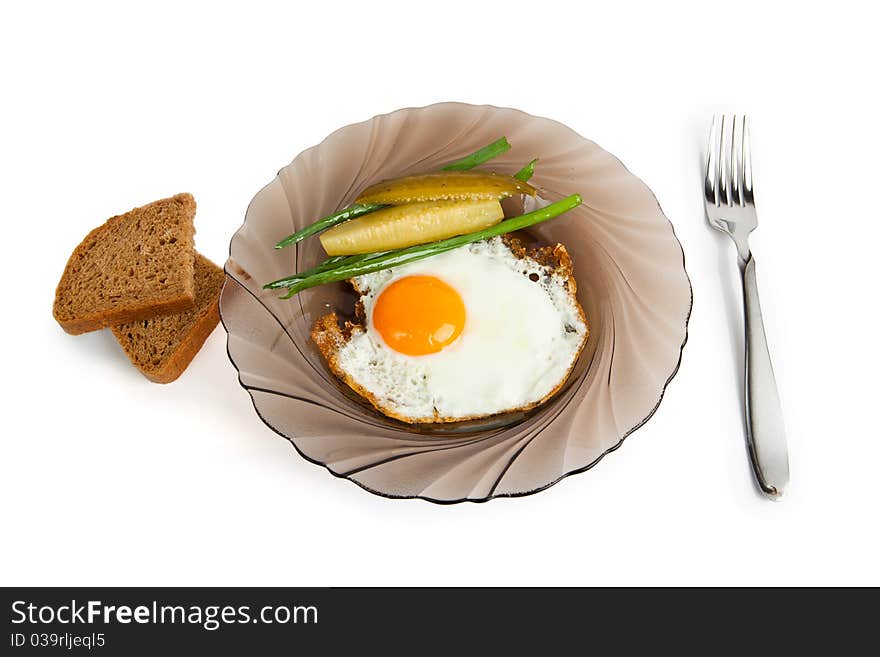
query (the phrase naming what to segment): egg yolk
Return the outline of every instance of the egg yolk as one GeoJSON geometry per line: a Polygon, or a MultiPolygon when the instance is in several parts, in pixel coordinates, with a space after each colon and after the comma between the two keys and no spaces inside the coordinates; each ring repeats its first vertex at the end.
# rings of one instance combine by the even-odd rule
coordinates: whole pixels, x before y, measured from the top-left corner
{"type": "Polygon", "coordinates": [[[455,289],[436,277],[425,275],[414,275],[399,279],[386,287],[378,297],[373,309],[372,320],[374,326],[389,347],[400,353],[413,356],[435,353],[455,341],[463,329],[466,315],[463,301],[455,289]]]}

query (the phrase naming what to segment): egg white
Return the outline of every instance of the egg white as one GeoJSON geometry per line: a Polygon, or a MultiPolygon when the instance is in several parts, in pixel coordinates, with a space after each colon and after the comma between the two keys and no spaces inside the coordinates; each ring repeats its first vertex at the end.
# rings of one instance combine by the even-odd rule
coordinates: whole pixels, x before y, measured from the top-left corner
{"type": "Polygon", "coordinates": [[[568,375],[587,335],[587,328],[579,309],[566,287],[566,278],[530,259],[517,258],[501,238],[495,238],[392,269],[355,278],[367,318],[365,329],[356,331],[337,354],[337,366],[396,416],[414,421],[439,420],[450,421],[485,416],[530,406],[549,395],[568,375]],[[372,309],[383,288],[394,281],[414,274],[435,276],[457,290],[466,308],[465,328],[454,342],[437,353],[418,356],[403,355],[389,347],[372,324],[372,309]]]}

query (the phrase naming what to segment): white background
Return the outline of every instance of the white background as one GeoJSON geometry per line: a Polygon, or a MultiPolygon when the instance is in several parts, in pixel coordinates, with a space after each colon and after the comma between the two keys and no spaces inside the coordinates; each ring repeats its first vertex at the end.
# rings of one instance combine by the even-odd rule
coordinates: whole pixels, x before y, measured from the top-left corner
{"type": "Polygon", "coordinates": [[[3,423],[0,462],[0,583],[7,585],[676,584],[880,584],[878,560],[877,295],[880,155],[876,20],[848,2],[812,3],[634,3],[472,2],[456,3],[243,3],[235,10],[222,3],[6,3],[0,11],[0,179],[3,237],[3,423]],[[184,376],[169,386],[152,385],[131,367],[107,330],[72,338],[50,316],[55,285],[70,252],[87,231],[113,214],[184,190],[198,199],[197,248],[220,264],[251,197],[298,153],[340,126],[399,108],[445,100],[510,106],[562,121],[616,155],[654,190],[684,245],[695,301],[682,367],[654,418],[596,468],[532,497],[447,507],[375,497],[305,461],[258,419],[225,354],[225,333],[218,327],[184,376]],[[738,280],[732,244],[704,224],[700,162],[711,115],[718,110],[751,113],[760,225],[753,238],[765,317],[790,439],[792,482],[785,500],[773,504],[756,493],[744,449],[738,390],[742,355],[738,280]]]}

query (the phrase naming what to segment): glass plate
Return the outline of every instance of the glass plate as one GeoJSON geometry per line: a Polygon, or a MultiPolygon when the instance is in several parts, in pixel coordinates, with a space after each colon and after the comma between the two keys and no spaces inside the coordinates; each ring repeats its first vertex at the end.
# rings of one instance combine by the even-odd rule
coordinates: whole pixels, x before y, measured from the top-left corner
{"type": "Polygon", "coordinates": [[[395,498],[420,498],[444,504],[537,493],[571,474],[589,469],[652,416],[679,365],[693,298],[681,247],[650,189],[613,156],[560,123],[507,108],[443,103],[421,108],[403,109],[337,130],[318,145],[301,153],[252,199],[242,226],[232,238],[220,311],[228,336],[228,354],[262,421],[293,444],[302,456],[374,493],[395,498]],[[580,300],[591,327],[591,335],[566,385],[549,402],[530,412],[496,416],[472,422],[414,428],[381,415],[331,375],[308,335],[315,320],[331,309],[350,310],[355,299],[344,283],[317,287],[284,301],[261,284],[313,266],[325,257],[317,239],[308,239],[294,247],[276,251],[272,245],[297,229],[352,202],[361,190],[377,180],[434,170],[504,135],[514,147],[485,168],[511,174],[534,157],[540,158],[533,181],[551,201],[578,191],[585,200],[581,207],[532,231],[537,240],[564,243],[572,258],[580,300]]]}

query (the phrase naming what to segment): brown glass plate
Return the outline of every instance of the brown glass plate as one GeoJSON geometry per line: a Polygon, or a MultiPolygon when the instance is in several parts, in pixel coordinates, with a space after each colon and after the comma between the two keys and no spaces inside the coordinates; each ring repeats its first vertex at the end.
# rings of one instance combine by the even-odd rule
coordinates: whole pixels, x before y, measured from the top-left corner
{"type": "Polygon", "coordinates": [[[506,108],[445,103],[419,108],[407,108],[342,128],[298,156],[252,199],[243,225],[232,238],[220,311],[228,336],[228,353],[260,418],[310,460],[378,495],[450,503],[531,494],[592,466],[652,416],[680,362],[693,298],[681,246],[650,189],[615,157],[558,122],[506,108]],[[533,157],[540,158],[533,181],[551,201],[576,192],[584,196],[583,206],[541,226],[532,233],[537,240],[564,243],[573,259],[579,299],[591,324],[591,336],[568,382],[551,401],[530,412],[492,417],[473,422],[415,428],[382,416],[330,374],[308,335],[314,320],[331,309],[351,309],[354,299],[344,284],[316,287],[284,301],[261,284],[313,266],[324,257],[318,239],[308,239],[294,247],[276,251],[272,245],[297,229],[352,202],[362,189],[381,179],[434,170],[504,135],[514,147],[484,168],[512,174],[533,157]]]}

